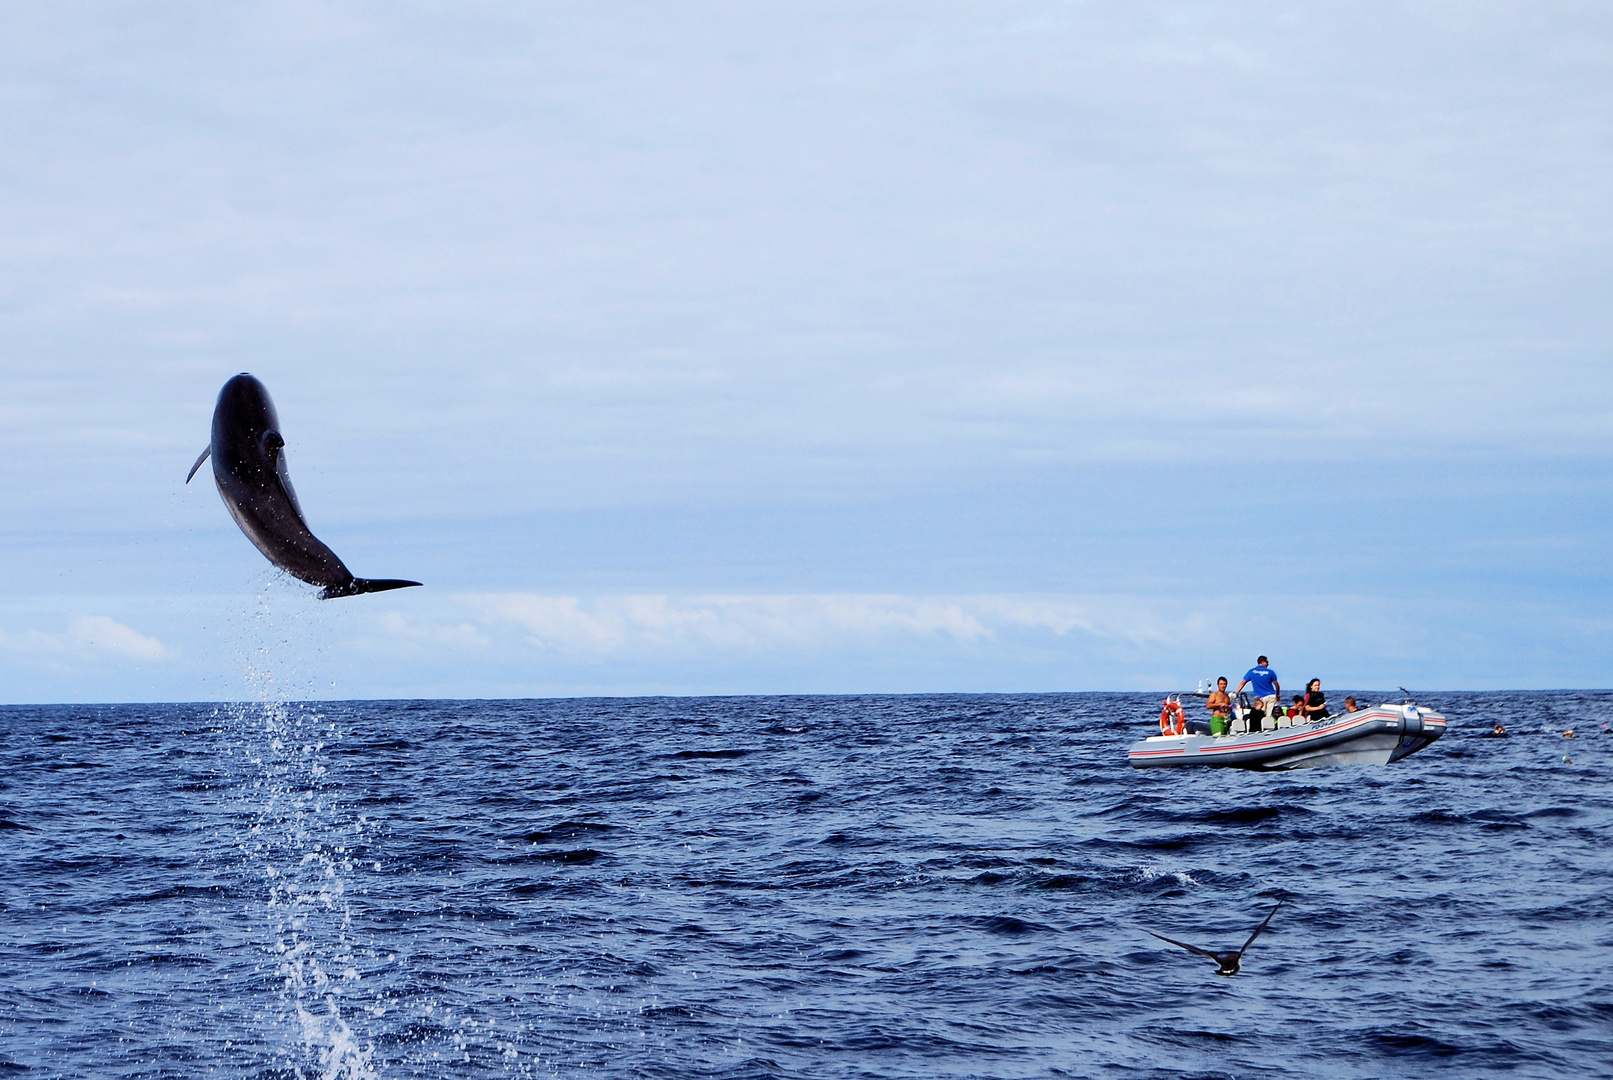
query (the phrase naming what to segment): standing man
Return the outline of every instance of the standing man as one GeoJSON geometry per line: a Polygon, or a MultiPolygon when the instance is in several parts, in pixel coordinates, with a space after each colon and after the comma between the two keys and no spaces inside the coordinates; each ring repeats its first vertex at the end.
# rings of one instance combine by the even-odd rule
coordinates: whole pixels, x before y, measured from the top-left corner
{"type": "Polygon", "coordinates": [[[1268,658],[1262,655],[1257,658],[1257,664],[1246,673],[1238,688],[1238,693],[1242,693],[1246,686],[1251,687],[1256,701],[1256,705],[1270,715],[1274,715],[1275,704],[1281,691],[1277,673],[1268,666],[1268,658]]]}
{"type": "Polygon", "coordinates": [[[1217,679],[1216,689],[1207,695],[1206,707],[1211,712],[1210,731],[1211,735],[1224,735],[1230,731],[1231,700],[1227,691],[1228,679],[1224,676],[1217,679]]]}

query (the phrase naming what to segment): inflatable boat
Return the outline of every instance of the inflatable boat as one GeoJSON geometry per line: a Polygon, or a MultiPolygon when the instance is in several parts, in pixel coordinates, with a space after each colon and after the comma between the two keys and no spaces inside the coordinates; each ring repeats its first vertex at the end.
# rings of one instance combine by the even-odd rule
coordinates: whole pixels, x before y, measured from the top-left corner
{"type": "Polygon", "coordinates": [[[1242,734],[1218,735],[1175,733],[1152,736],[1135,743],[1128,752],[1129,761],[1135,768],[1160,768],[1194,766],[1231,767],[1261,770],[1281,770],[1341,764],[1386,765],[1423,749],[1446,732],[1446,717],[1431,710],[1408,703],[1388,704],[1285,727],[1242,734]]]}

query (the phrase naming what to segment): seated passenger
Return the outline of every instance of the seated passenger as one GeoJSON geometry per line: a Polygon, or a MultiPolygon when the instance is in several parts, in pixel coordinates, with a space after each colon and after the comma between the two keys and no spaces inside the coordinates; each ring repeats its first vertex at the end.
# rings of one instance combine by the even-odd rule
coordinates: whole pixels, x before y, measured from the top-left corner
{"type": "Polygon", "coordinates": [[[1305,715],[1305,697],[1301,695],[1294,695],[1291,705],[1286,712],[1287,717],[1291,719],[1298,718],[1303,718],[1305,715]]]}
{"type": "Polygon", "coordinates": [[[1356,702],[1356,700],[1352,695],[1345,698],[1344,706],[1346,713],[1351,713],[1361,711],[1356,702]]]}
{"type": "Polygon", "coordinates": [[[1230,729],[1231,700],[1227,690],[1229,680],[1225,677],[1218,677],[1216,689],[1208,695],[1206,706],[1210,713],[1210,731],[1212,735],[1226,735],[1230,729]]]}
{"type": "Polygon", "coordinates": [[[1325,696],[1322,691],[1319,679],[1314,678],[1308,683],[1303,708],[1305,719],[1309,722],[1315,722],[1326,718],[1331,715],[1325,703],[1325,696]]]}

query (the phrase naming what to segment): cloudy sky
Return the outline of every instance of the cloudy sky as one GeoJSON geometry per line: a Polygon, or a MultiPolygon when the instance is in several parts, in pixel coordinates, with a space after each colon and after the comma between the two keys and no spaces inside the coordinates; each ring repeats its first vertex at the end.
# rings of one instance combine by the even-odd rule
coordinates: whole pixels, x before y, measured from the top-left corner
{"type": "Polygon", "coordinates": [[[1271,655],[1280,672],[1337,687],[1605,687],[1613,683],[1613,585],[1608,570],[1613,448],[1613,10],[1596,3],[1126,3],[1039,4],[13,4],[0,17],[0,701],[156,700],[239,697],[245,688],[325,696],[490,696],[615,693],[1172,689],[1271,655]],[[275,574],[232,524],[204,472],[185,487],[222,381],[243,369],[263,378],[279,405],[290,469],[311,525],[359,575],[417,577],[426,588],[324,603],[275,574]]]}

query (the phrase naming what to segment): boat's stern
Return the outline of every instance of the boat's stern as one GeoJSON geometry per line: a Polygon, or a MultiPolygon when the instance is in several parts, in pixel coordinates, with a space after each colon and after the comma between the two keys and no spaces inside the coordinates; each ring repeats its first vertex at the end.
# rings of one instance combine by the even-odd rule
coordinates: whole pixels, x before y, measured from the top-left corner
{"type": "Polygon", "coordinates": [[[1447,729],[1447,719],[1443,715],[1424,707],[1408,704],[1399,707],[1402,720],[1399,743],[1388,760],[1397,761],[1428,746],[1443,735],[1447,729]]]}

